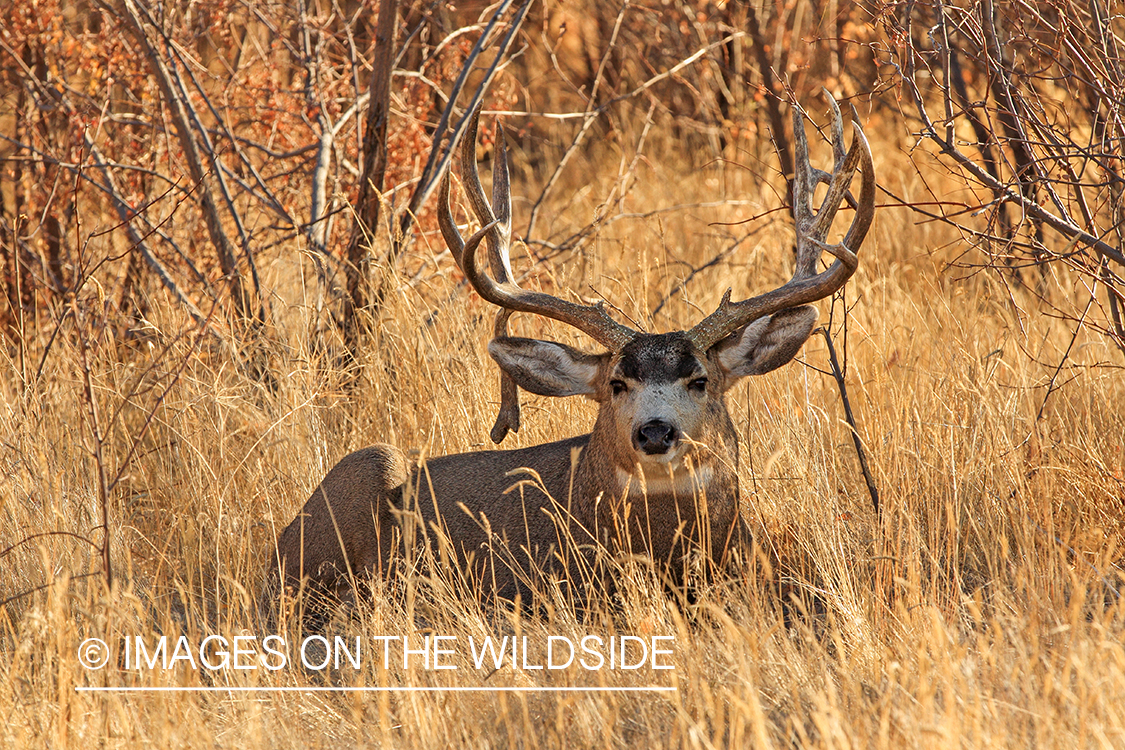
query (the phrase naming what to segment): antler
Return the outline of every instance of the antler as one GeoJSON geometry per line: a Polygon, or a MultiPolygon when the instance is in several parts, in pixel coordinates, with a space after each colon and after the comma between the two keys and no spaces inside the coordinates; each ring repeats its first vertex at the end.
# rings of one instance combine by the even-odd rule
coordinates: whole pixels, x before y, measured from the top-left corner
{"type": "Polygon", "coordinates": [[[687,334],[704,351],[736,330],[763,316],[828,297],[843,286],[858,267],[857,252],[869,229],[874,215],[874,171],[870,148],[854,113],[852,119],[854,135],[852,146],[845,156],[843,141],[843,124],[839,107],[831,95],[825,92],[833,113],[832,121],[834,164],[832,175],[814,168],[809,163],[808,148],[801,110],[794,106],[794,132],[797,165],[794,181],[794,215],[797,237],[796,266],[792,279],[781,287],[740,302],[731,302],[729,288],[717,308],[687,334]],[[863,178],[855,218],[841,243],[829,245],[824,242],[840,204],[844,198],[857,165],[863,178]],[[828,191],[819,209],[813,212],[810,202],[815,186],[820,183],[828,184],[828,191]],[[829,269],[817,274],[816,267],[822,251],[828,252],[837,259],[829,269]]]}
{"type": "MultiPolygon", "coordinates": [[[[594,305],[579,305],[542,292],[522,289],[514,281],[510,264],[511,219],[510,181],[503,133],[497,128],[492,205],[486,198],[480,182],[475,155],[480,108],[472,114],[469,127],[463,137],[461,158],[463,183],[476,216],[482,227],[465,242],[456,227],[450,206],[450,175],[446,173],[440,188],[438,218],[443,237],[468,280],[482,298],[500,307],[494,326],[494,336],[507,336],[507,324],[512,312],[527,312],[555,319],[579,329],[610,350],[617,351],[636,336],[636,331],[613,320],[600,302],[594,305]],[[487,240],[491,277],[478,266],[476,251],[482,240],[487,240]]],[[[495,443],[501,442],[509,430],[519,431],[518,389],[514,381],[502,372],[501,381],[501,408],[490,436],[495,443]]]]}
{"type": "MultiPolygon", "coordinates": [[[[510,244],[510,196],[506,201],[501,196],[510,195],[506,155],[501,157],[494,171],[493,202],[499,206],[501,217],[494,218],[492,209],[485,197],[475,165],[475,150],[480,108],[471,116],[469,128],[462,141],[462,162],[473,164],[473,169],[465,174],[463,182],[482,227],[473,237],[479,245],[480,235],[487,235],[492,273],[503,282],[512,282],[508,248],[510,244]]],[[[501,371],[501,405],[490,436],[495,444],[501,443],[509,431],[518,432],[520,425],[520,408],[517,384],[511,377],[501,371]]],[[[448,171],[441,182],[438,212],[439,223],[443,236],[459,267],[463,267],[462,261],[465,245],[454,223],[450,207],[450,175],[448,171]]],[[[494,322],[494,337],[507,336],[511,310],[501,308],[494,322]]],[[[505,149],[502,137],[498,144],[498,149],[505,149]]]]}

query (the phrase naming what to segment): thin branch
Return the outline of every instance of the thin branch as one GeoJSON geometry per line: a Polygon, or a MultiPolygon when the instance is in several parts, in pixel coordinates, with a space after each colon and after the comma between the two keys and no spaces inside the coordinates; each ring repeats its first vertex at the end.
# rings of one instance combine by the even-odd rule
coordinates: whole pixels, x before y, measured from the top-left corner
{"type": "Polygon", "coordinates": [[[838,387],[845,412],[845,416],[872,504],[877,517],[881,515],[880,496],[868,463],[863,443],[860,437],[848,395],[844,370],[841,368],[833,341],[827,327],[822,327],[818,330],[824,337],[828,350],[831,373],[838,387]]]}

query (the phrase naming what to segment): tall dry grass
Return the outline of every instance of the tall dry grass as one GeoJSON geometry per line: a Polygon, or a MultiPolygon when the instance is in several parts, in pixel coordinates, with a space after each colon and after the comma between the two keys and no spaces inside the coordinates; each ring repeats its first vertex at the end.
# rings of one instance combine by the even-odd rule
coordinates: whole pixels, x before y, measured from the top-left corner
{"type": "MultiPolygon", "coordinates": [[[[380,597],[328,626],[331,633],[365,637],[426,631],[459,636],[660,634],[675,636],[674,671],[532,673],[383,669],[381,658],[325,675],[292,667],[276,672],[82,669],[76,651],[85,638],[261,633],[255,607],[272,541],[332,464],[350,450],[380,440],[428,455],[486,448],[497,399],[496,374],[485,353],[492,310],[462,287],[436,236],[423,237],[390,298],[358,371],[345,371],[314,329],[315,276],[296,248],[262,261],[275,315],[271,354],[280,384],[273,395],[247,380],[231,356],[204,343],[168,300],[153,298],[147,338],[140,345],[107,337],[87,352],[108,470],[128,463],[109,507],[116,588],[107,592],[100,577],[75,578],[100,567],[96,549],[70,536],[40,536],[1,557],[0,600],[34,590],[0,608],[0,744],[11,747],[668,746],[703,747],[1122,747],[1125,743],[1125,610],[1120,599],[1125,483],[1125,392],[1117,354],[1100,339],[1038,313],[1033,296],[984,274],[961,278],[945,264],[963,250],[943,229],[883,207],[848,292],[847,381],[882,500],[882,518],[872,512],[821,340],[813,337],[796,363],[733,389],[729,405],[742,434],[743,512],[755,533],[756,577],[717,586],[684,610],[639,573],[618,607],[586,618],[562,607],[532,616],[495,611],[437,585],[380,597]],[[328,686],[665,685],[673,693],[81,693],[77,686],[328,686]]],[[[667,134],[655,133],[627,201],[634,212],[730,197],[739,205],[687,209],[605,225],[585,255],[543,267],[533,283],[603,294],[637,322],[662,331],[690,325],[732,285],[737,296],[784,282],[788,269],[786,227],[775,215],[743,227],[726,224],[779,206],[778,185],[757,172],[713,164],[688,173],[667,134]],[[652,321],[646,315],[677,283],[744,233],[750,235],[728,259],[697,275],[652,321]]],[[[51,530],[99,538],[98,483],[77,338],[60,335],[38,369],[38,356],[6,359],[0,418],[0,548],[51,530]]],[[[619,160],[591,158],[589,170],[557,199],[548,233],[588,223],[619,174],[619,160]]],[[[583,431],[593,423],[591,403],[525,396],[525,426],[511,446],[529,445],[583,431]]],[[[890,125],[874,135],[879,180],[897,194],[917,194],[917,179],[890,125]]],[[[555,325],[523,320],[519,330],[584,343],[555,325]]],[[[82,301],[99,304],[95,288],[82,301]]]]}

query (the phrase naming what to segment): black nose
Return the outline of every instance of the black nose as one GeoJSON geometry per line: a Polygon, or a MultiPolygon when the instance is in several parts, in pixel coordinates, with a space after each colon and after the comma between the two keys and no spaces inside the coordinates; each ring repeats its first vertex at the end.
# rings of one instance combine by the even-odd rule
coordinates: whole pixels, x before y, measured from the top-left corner
{"type": "Polygon", "coordinates": [[[679,431],[672,425],[661,420],[652,420],[641,426],[633,438],[638,449],[649,455],[657,455],[667,453],[679,439],[679,431]]]}

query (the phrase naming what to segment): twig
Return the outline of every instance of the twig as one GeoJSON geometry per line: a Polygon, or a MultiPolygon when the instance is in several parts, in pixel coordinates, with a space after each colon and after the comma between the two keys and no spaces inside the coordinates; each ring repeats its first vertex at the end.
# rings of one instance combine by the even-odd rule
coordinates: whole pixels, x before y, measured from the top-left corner
{"type": "Polygon", "coordinates": [[[103,536],[101,548],[102,566],[107,588],[112,589],[113,577],[111,561],[108,482],[103,453],[104,438],[100,425],[96,400],[94,396],[87,347],[86,334],[77,305],[77,295],[72,295],[70,299],[71,308],[76,330],[83,386],[83,396],[86,407],[86,417],[88,421],[93,443],[90,449],[96,469],[98,501],[100,508],[103,536]]]}
{"type": "Polygon", "coordinates": [[[709,268],[716,266],[731,255],[746,240],[762,231],[766,226],[760,226],[740,237],[701,266],[692,267],[690,273],[665,295],[652,311],[651,316],[654,318],[672,298],[683,291],[696,276],[709,268]]]}
{"type": "Polygon", "coordinates": [[[879,493],[869,467],[864,447],[857,428],[847,391],[845,374],[840,365],[830,332],[827,327],[822,327],[818,330],[824,337],[828,350],[831,373],[838,387],[845,412],[846,421],[849,427],[860,465],[875,512],[877,517],[881,516],[879,493]]]}
{"type": "Polygon", "coordinates": [[[1071,337],[1067,348],[1057,366],[1048,384],[1047,391],[1036,414],[1035,423],[1040,421],[1045,411],[1049,398],[1056,389],[1056,382],[1069,357],[1080,332],[1084,325],[1088,313],[1095,300],[1096,287],[1091,292],[1089,299],[1071,337]]]}
{"type": "MultiPolygon", "coordinates": [[[[6,598],[0,601],[0,608],[1,608],[13,602],[47,588],[54,584],[54,580],[48,582],[6,598]]],[[[96,575],[96,573],[89,572],[86,573],[70,576],[69,580],[73,581],[90,577],[96,575]]]]}
{"type": "Polygon", "coordinates": [[[100,547],[97,543],[85,536],[72,532],[58,530],[54,531],[42,532],[29,535],[21,539],[17,542],[0,551],[0,560],[21,546],[39,538],[59,536],[73,538],[86,543],[100,551],[100,547]]]}

